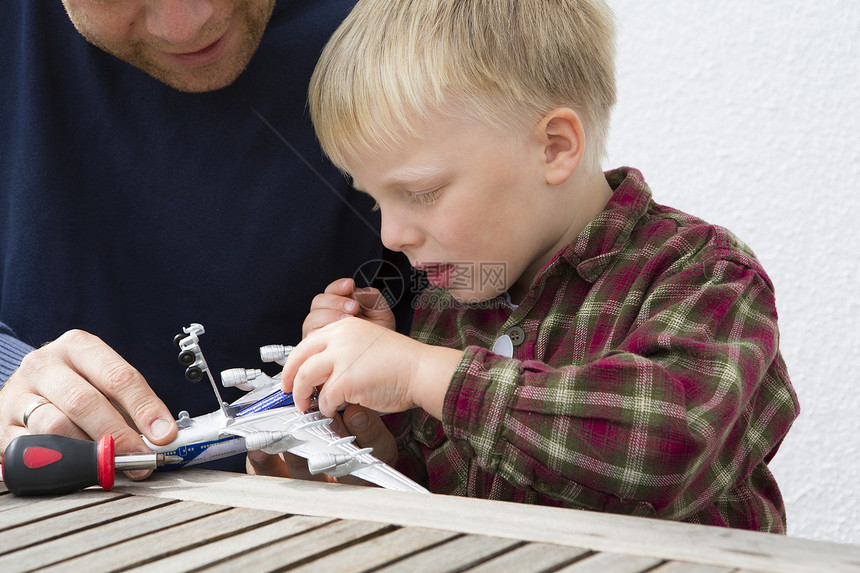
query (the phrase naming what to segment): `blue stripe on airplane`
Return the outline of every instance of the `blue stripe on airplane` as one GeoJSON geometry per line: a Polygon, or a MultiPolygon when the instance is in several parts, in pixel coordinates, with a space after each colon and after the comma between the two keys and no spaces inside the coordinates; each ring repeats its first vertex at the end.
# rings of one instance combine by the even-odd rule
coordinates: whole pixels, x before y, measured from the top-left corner
{"type": "Polygon", "coordinates": [[[250,414],[260,412],[278,407],[294,405],[292,394],[286,394],[280,389],[265,397],[239,411],[236,415],[237,418],[250,414]]]}

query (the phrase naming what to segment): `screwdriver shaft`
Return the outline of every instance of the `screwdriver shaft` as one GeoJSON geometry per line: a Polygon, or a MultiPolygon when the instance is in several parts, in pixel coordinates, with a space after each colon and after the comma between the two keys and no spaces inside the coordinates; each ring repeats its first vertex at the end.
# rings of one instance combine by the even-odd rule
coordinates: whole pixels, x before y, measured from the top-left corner
{"type": "Polygon", "coordinates": [[[171,463],[175,464],[183,461],[180,456],[168,455],[162,453],[148,452],[137,453],[117,454],[115,457],[115,471],[124,471],[142,469],[155,469],[163,465],[171,463]]]}

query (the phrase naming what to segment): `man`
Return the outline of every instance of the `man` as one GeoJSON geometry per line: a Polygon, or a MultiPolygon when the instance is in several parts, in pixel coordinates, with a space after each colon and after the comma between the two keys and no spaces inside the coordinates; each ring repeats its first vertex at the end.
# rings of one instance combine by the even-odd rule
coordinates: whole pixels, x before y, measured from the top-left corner
{"type": "MultiPolygon", "coordinates": [[[[0,450],[21,433],[58,433],[82,438],[113,434],[119,451],[145,450],[140,434],[161,445],[176,437],[175,414],[184,409],[195,415],[218,408],[208,387],[187,384],[175,359],[172,337],[190,322],[201,322],[208,332],[202,342],[213,372],[232,367],[259,367],[259,345],[297,343],[312,297],[324,284],[382,258],[377,215],[371,213],[372,204],[355,194],[319,152],[305,108],[307,82],[323,44],[352,6],[348,0],[129,0],[119,1],[7,2],[0,29],[0,45],[6,55],[0,73],[0,321],[0,442],[0,450]]],[[[240,469],[244,460],[235,459],[218,467],[240,469]]]]}

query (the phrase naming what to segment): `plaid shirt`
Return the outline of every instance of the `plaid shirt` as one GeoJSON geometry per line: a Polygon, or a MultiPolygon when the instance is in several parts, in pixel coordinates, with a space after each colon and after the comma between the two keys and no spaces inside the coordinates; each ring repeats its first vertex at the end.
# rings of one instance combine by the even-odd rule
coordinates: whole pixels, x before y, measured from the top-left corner
{"type": "Polygon", "coordinates": [[[539,272],[527,296],[516,309],[499,298],[470,308],[454,301],[444,289],[428,288],[419,298],[411,336],[426,343],[465,350],[448,389],[441,423],[420,409],[385,417],[400,446],[399,469],[438,493],[622,513],[784,533],[785,514],[780,492],[767,465],[800,410],[778,347],[777,317],[772,283],[749,248],[724,229],[651,201],[651,193],[638,170],[620,169],[605,174],[615,193],[603,212],[539,272]],[[488,351],[504,332],[519,341],[511,359],[488,351]]]}

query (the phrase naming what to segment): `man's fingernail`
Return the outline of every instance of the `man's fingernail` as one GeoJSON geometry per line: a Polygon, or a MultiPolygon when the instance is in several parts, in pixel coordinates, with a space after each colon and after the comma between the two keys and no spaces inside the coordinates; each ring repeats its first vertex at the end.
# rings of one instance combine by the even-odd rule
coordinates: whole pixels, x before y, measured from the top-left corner
{"type": "Polygon", "coordinates": [[[359,412],[350,418],[349,423],[351,427],[359,430],[363,429],[367,426],[369,421],[369,417],[366,412],[359,412]]]}
{"type": "Polygon", "coordinates": [[[167,437],[171,429],[172,423],[162,418],[158,418],[151,424],[150,429],[151,434],[154,439],[159,440],[167,437]]]}
{"type": "Polygon", "coordinates": [[[350,300],[345,303],[344,307],[347,312],[353,312],[357,307],[357,302],[353,300],[350,300]]]}

